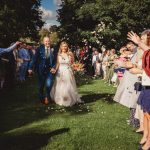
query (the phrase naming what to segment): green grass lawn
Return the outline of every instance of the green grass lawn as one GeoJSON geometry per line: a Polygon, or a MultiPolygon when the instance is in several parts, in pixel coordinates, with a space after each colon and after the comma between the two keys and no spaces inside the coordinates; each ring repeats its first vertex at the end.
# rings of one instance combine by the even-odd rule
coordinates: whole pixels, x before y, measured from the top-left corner
{"type": "Polygon", "coordinates": [[[82,96],[82,98],[85,102],[85,104],[78,105],[71,108],[66,108],[58,106],[52,104],[45,106],[39,103],[37,96],[36,81],[33,81],[33,79],[29,79],[27,82],[22,85],[18,85],[16,89],[12,89],[7,92],[1,92],[0,97],[0,150],[69,150],[138,150],[138,142],[141,136],[142,135],[137,134],[133,128],[127,125],[126,121],[129,115],[129,109],[118,104],[113,102],[112,98],[115,92],[115,88],[106,84],[101,80],[93,80],[88,83],[84,85],[80,85],[79,91],[82,96]]]}

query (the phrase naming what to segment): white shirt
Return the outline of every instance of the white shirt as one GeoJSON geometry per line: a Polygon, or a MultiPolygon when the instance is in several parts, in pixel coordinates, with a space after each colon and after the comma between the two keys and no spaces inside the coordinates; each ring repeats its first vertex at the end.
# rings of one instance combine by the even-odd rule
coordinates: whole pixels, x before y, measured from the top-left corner
{"type": "Polygon", "coordinates": [[[47,48],[46,46],[45,49],[45,55],[48,56],[50,55],[50,49],[51,51],[50,47],[47,48]],[[48,53],[48,54],[47,55],[47,53],[48,53]]]}
{"type": "MultiPolygon", "coordinates": [[[[93,55],[92,62],[92,66],[96,61],[96,56],[98,55],[93,55]]],[[[99,52],[98,56],[101,61],[101,58],[102,54],[100,53],[99,52]]]]}
{"type": "Polygon", "coordinates": [[[145,86],[150,86],[150,77],[146,75],[148,74],[145,73],[145,71],[143,71],[142,78],[142,85],[145,86]]]}

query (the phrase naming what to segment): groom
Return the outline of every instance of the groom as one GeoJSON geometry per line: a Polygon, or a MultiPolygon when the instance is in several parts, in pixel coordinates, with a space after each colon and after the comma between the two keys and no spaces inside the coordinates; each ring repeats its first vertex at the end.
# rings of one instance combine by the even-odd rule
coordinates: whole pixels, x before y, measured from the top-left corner
{"type": "Polygon", "coordinates": [[[53,85],[54,75],[56,71],[55,69],[55,65],[56,63],[54,55],[50,47],[50,38],[48,37],[44,37],[43,41],[43,45],[40,45],[37,50],[32,62],[30,63],[28,72],[31,74],[34,66],[36,70],[38,75],[38,90],[39,98],[42,103],[48,104],[51,99],[50,98],[50,92],[53,85]],[[46,93],[44,96],[44,86],[46,89],[46,93]]]}

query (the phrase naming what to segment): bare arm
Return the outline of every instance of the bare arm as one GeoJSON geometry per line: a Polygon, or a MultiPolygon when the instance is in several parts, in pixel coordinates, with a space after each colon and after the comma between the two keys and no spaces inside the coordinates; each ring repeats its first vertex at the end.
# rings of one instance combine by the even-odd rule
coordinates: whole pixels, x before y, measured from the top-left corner
{"type": "Polygon", "coordinates": [[[69,52],[69,56],[71,57],[71,63],[73,64],[75,60],[74,55],[72,52],[69,52]]]}
{"type": "Polygon", "coordinates": [[[0,48],[0,55],[4,53],[7,53],[11,51],[15,48],[18,47],[16,46],[22,43],[17,41],[16,43],[11,46],[7,48],[0,48]]]}
{"type": "Polygon", "coordinates": [[[149,47],[141,41],[140,37],[135,33],[132,31],[130,32],[129,32],[127,36],[128,36],[128,40],[132,41],[136,44],[143,50],[145,51],[149,49],[149,47]]]}
{"type": "Polygon", "coordinates": [[[55,70],[57,71],[59,67],[60,63],[59,62],[59,54],[57,57],[57,61],[55,70]]]}

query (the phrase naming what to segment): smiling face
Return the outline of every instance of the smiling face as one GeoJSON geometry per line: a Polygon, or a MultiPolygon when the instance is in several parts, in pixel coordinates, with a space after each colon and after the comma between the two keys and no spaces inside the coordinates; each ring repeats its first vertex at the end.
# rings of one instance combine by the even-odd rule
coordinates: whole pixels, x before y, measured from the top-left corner
{"type": "Polygon", "coordinates": [[[122,54],[125,52],[126,52],[127,48],[123,46],[124,47],[121,47],[119,51],[121,55],[122,54]]]}
{"type": "Polygon", "coordinates": [[[129,51],[133,52],[135,48],[135,45],[132,43],[128,43],[130,44],[126,44],[128,45],[126,46],[129,51]]]}
{"type": "Polygon", "coordinates": [[[44,37],[43,42],[45,46],[45,47],[49,48],[50,46],[50,38],[48,37],[44,37]]]}
{"type": "Polygon", "coordinates": [[[67,42],[66,44],[66,42],[62,42],[60,45],[60,51],[59,49],[60,53],[62,53],[60,52],[67,53],[69,49],[67,42]]]}

